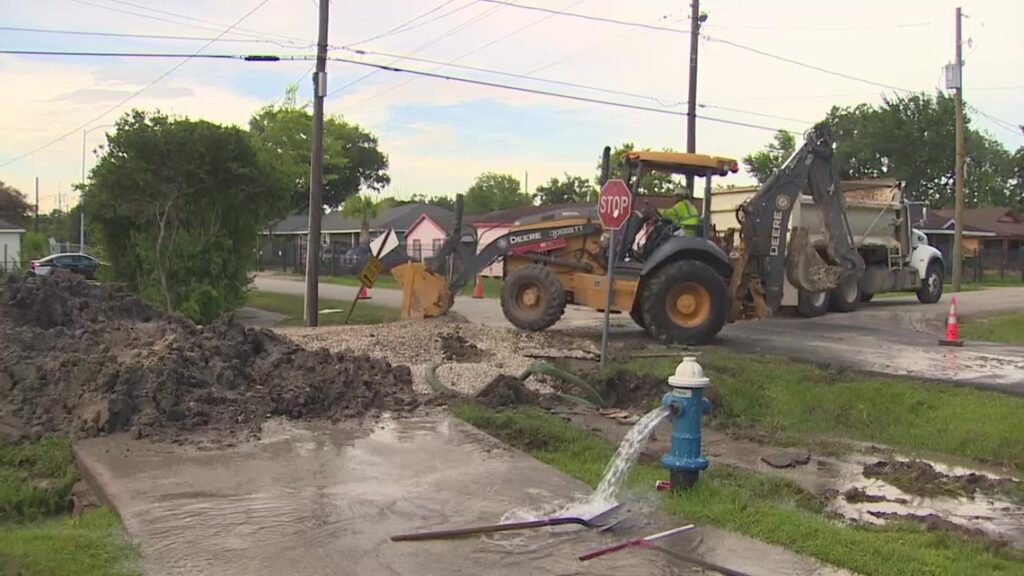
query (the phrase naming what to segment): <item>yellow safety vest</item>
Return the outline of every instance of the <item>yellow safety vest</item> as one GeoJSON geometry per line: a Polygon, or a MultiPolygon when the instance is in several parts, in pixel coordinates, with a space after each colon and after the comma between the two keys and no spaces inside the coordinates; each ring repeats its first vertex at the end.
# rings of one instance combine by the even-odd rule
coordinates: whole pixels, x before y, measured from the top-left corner
{"type": "Polygon", "coordinates": [[[694,236],[698,227],[701,225],[701,217],[694,204],[688,200],[683,200],[679,201],[670,208],[657,210],[660,216],[670,221],[675,225],[684,230],[686,236],[694,236]]]}

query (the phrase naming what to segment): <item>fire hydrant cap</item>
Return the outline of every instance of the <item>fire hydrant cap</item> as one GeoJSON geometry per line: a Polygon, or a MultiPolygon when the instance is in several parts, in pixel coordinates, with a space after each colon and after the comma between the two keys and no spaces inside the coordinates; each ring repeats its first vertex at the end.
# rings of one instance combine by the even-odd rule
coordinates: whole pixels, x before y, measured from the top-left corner
{"type": "Polygon", "coordinates": [[[673,387],[678,388],[702,388],[710,385],[709,379],[705,376],[702,368],[694,356],[686,356],[680,364],[678,365],[674,374],[668,378],[668,384],[673,387]]]}

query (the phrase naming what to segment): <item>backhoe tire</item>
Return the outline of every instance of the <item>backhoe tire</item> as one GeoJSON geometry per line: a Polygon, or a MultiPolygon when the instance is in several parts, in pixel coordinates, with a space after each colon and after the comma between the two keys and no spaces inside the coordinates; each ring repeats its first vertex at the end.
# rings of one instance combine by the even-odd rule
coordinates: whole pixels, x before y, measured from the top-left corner
{"type": "Polygon", "coordinates": [[[640,308],[647,332],[657,339],[670,344],[698,345],[708,343],[721,329],[726,321],[728,306],[728,289],[722,277],[705,263],[689,260],[682,260],[666,264],[646,278],[640,308]]]}
{"type": "Polygon", "coordinates": [[[798,303],[797,307],[799,315],[808,318],[822,316],[827,312],[829,303],[829,297],[827,292],[817,292],[813,293],[802,291],[798,291],[798,303]]]}
{"type": "Polygon", "coordinates": [[[506,276],[501,296],[501,304],[504,315],[508,321],[518,328],[531,331],[541,331],[555,324],[563,314],[566,304],[566,295],[562,285],[557,276],[545,266],[527,266],[515,270],[506,276]]]}
{"type": "Polygon", "coordinates": [[[857,309],[861,301],[861,294],[859,284],[855,278],[840,283],[838,287],[830,292],[829,297],[829,307],[832,311],[841,312],[851,312],[857,309]]]}
{"type": "Polygon", "coordinates": [[[871,301],[874,295],[875,294],[869,294],[861,292],[860,298],[860,302],[865,303],[867,303],[871,301]]]}
{"type": "Polygon", "coordinates": [[[942,263],[934,261],[927,266],[925,278],[921,281],[921,285],[916,294],[919,302],[929,304],[937,302],[941,298],[943,290],[944,270],[942,263]]]}

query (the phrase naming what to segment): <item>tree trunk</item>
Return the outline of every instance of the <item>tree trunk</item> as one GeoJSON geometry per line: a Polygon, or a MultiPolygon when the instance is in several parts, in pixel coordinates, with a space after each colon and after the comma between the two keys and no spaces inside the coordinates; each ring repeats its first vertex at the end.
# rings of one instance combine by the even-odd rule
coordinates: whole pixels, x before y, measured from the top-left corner
{"type": "Polygon", "coordinates": [[[369,245],[369,221],[365,214],[362,218],[360,232],[360,244],[365,245],[369,245]]]}
{"type": "Polygon", "coordinates": [[[164,299],[165,310],[168,314],[172,312],[172,304],[167,282],[166,266],[163,260],[163,244],[165,236],[167,220],[173,203],[173,198],[167,204],[159,221],[159,232],[155,249],[155,256],[157,272],[160,280],[162,294],[164,299]]]}

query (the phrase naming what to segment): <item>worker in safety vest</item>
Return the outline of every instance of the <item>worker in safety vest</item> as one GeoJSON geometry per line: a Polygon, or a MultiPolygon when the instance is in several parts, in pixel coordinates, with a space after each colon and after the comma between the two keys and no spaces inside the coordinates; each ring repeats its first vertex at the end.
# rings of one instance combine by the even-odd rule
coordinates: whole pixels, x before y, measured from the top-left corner
{"type": "Polygon", "coordinates": [[[696,235],[697,231],[701,226],[701,217],[696,207],[690,199],[691,195],[688,189],[681,187],[676,194],[676,203],[672,206],[668,208],[658,210],[658,215],[663,218],[668,220],[683,231],[684,235],[688,237],[692,237],[696,235]]]}

